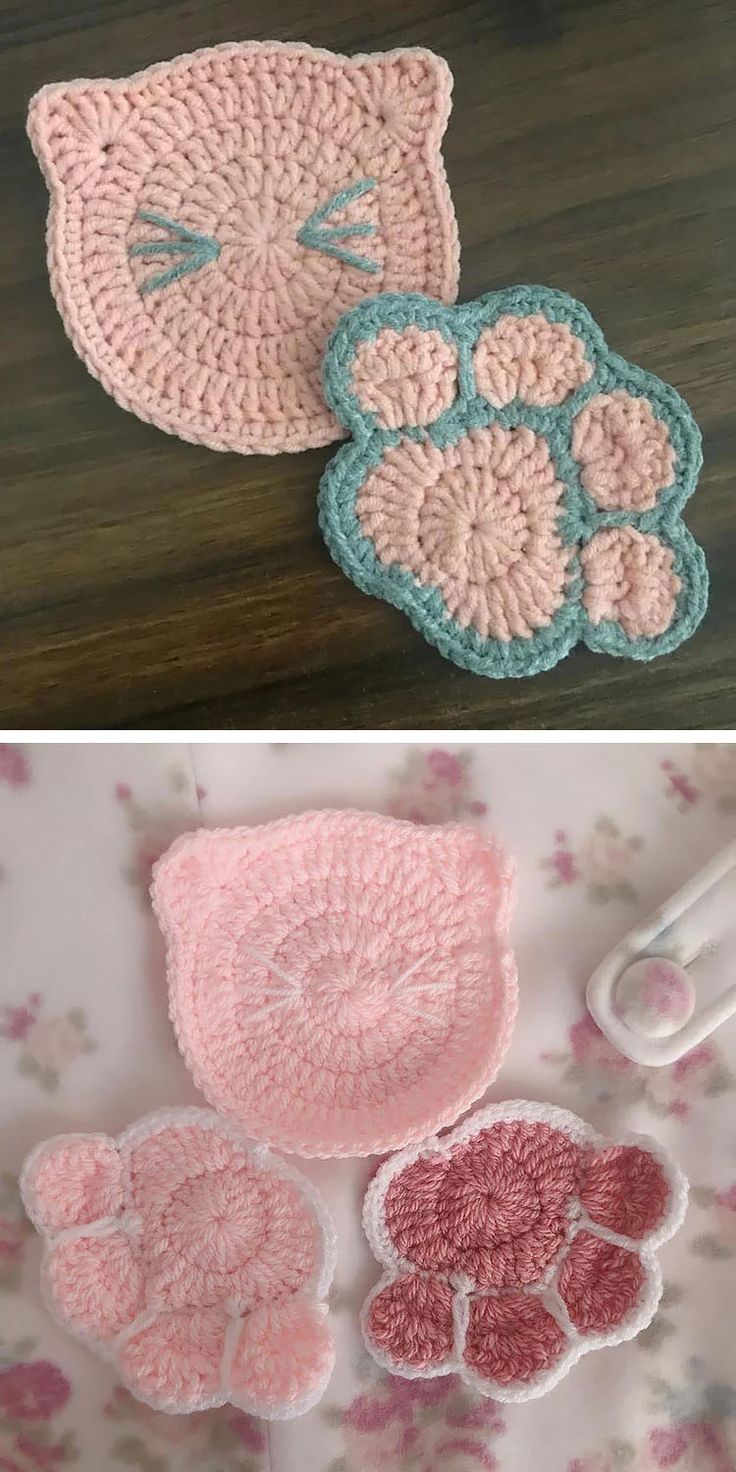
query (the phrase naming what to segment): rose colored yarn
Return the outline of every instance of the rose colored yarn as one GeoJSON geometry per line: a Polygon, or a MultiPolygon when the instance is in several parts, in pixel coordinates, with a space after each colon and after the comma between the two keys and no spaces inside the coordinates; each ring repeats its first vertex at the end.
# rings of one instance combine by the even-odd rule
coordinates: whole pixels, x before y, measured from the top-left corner
{"type": "Polygon", "coordinates": [[[510,1040],[516,1006],[515,964],[507,943],[513,869],[489,839],[460,826],[426,827],[370,814],[328,811],[305,814],[260,827],[192,833],[178,840],[157,864],[151,895],[166,940],[170,1011],[181,1051],[207,1101],[254,1136],[303,1155],[363,1155],[415,1140],[467,1108],[494,1077],[510,1040]]]}
{"type": "Polygon", "coordinates": [[[588,381],[593,373],[593,365],[586,360],[584,343],[574,335],[566,323],[550,321],[539,312],[526,317],[502,315],[493,327],[482,332],[475,349],[474,362],[477,388],[498,409],[517,399],[530,406],[546,407],[560,405],[575,390],[588,381]]]}
{"type": "Polygon", "coordinates": [[[653,534],[623,526],[606,528],[595,533],[581,551],[580,559],[585,579],[584,606],[592,624],[598,625],[605,620],[615,620],[630,638],[644,637],[651,638],[663,633],[671,624],[682,583],[674,568],[674,553],[653,534]]]}
{"type": "Polygon", "coordinates": [[[363,1223],[372,1249],[385,1271],[365,1303],[362,1318],[366,1342],[375,1359],[391,1372],[412,1377],[458,1373],[473,1388],[501,1400],[525,1400],[549,1390],[586,1351],[633,1337],[652,1320],[662,1290],[655,1250],[681,1225],[688,1187],[680,1171],[655,1142],[636,1135],[610,1145],[574,1115],[552,1106],[516,1101],[483,1110],[445,1136],[399,1152],[381,1166],[366,1192],[363,1223]]]}
{"type": "Polygon", "coordinates": [[[329,443],[341,434],[321,395],[320,361],[329,332],[344,311],[366,295],[388,290],[427,291],[449,302],[457,295],[458,231],[439,149],[450,111],[451,75],[444,60],[421,48],[347,58],[304,45],[252,42],[206,48],[119,80],[79,81],[47,85],[31,101],[27,130],[49,186],[48,260],[52,287],[67,333],[90,370],[121,405],[172,434],[222,450],[273,453],[329,443]]]}
{"type": "Polygon", "coordinates": [[[319,488],[320,525],[332,556],[360,589],[395,604],[442,654],[475,673],[499,679],[549,670],[581,639],[593,650],[644,660],[670,652],[697,627],[708,601],[704,556],[678,515],[695,486],[701,462],[700,434],[687,406],[672,388],[611,351],[587,310],[567,295],[544,287],[513,287],[452,308],[414,293],[366,298],[342,317],[328,343],[322,372],[326,399],[353,440],[328,465],[319,488]]]}
{"type": "Polygon", "coordinates": [[[246,1411],[278,1420],[300,1414],[318,1401],[331,1373],[334,1351],[323,1302],[334,1270],[334,1230],[320,1199],[311,1184],[264,1149],[247,1146],[234,1129],[206,1110],[179,1109],[154,1113],[128,1129],[117,1141],[101,1135],[58,1136],[38,1146],[25,1163],[20,1184],[26,1209],[47,1243],[42,1279],[50,1309],[61,1322],[114,1364],[131,1393],[157,1409],[184,1413],[230,1402],[246,1411]],[[101,1214],[93,1216],[90,1190],[80,1191],[80,1183],[94,1181],[101,1214]]]}
{"type": "Polygon", "coordinates": [[[380,562],[410,571],[423,585],[440,587],[448,609],[462,629],[473,628],[483,637],[505,641],[526,636],[547,625],[564,601],[572,550],[564,546],[557,529],[565,487],[557,478],[546,440],[525,427],[511,430],[497,425],[470,431],[466,438],[442,450],[429,441],[402,440],[367,477],[357,497],[356,512],[363,534],[371,538],[380,562]]]}
{"type": "Polygon", "coordinates": [[[573,454],[581,466],[581,482],[601,509],[644,511],[654,507],[659,493],[673,482],[675,455],[667,426],[655,416],[648,400],[619,389],[609,394],[595,395],[574,420],[572,442],[573,454]]]}

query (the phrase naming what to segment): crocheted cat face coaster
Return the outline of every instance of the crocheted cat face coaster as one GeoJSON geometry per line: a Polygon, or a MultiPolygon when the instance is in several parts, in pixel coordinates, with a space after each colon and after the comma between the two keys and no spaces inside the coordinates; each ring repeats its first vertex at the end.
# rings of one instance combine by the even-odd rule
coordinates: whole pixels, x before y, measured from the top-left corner
{"type": "Polygon", "coordinates": [[[442,654],[474,672],[494,677],[535,674],[552,666],[581,639],[592,649],[643,660],[669,652],[694,631],[706,608],[707,576],[703,555],[678,515],[695,486],[701,462],[701,436],[687,406],[673,389],[611,352],[586,308],[563,293],[540,287],[517,287],[451,309],[417,296],[388,296],[360,305],[340,321],[330,341],[324,365],[325,396],[354,440],[337,454],[324,473],[320,496],[320,523],[332,556],[360,588],[395,604],[442,654]]]}
{"type": "Polygon", "coordinates": [[[528,1400],[550,1390],[585,1352],[633,1337],[653,1319],[661,1293],[661,1278],[654,1251],[677,1230],[685,1213],[688,1185],[678,1168],[652,1139],[630,1135],[617,1142],[606,1141],[572,1113],[547,1105],[517,1101],[486,1108],[444,1137],[396,1154],[377,1171],[364,1200],[364,1225],[372,1250],[386,1271],[364,1304],[362,1318],[365,1340],[373,1357],[390,1371],[412,1378],[457,1373],[474,1389],[502,1401],[528,1400]]]}
{"type": "Polygon", "coordinates": [[[250,1134],[286,1150],[312,1156],[360,1156],[422,1138],[431,1129],[455,1120],[493,1079],[509,1044],[516,1008],[516,965],[506,943],[513,870],[493,844],[474,831],[454,826],[426,828],[370,814],[328,811],[305,814],[260,827],[192,833],[177,841],[156,867],[152,895],[166,942],[171,1016],[183,1057],[207,1100],[250,1134]]]}
{"type": "Polygon", "coordinates": [[[160,1411],[189,1412],[229,1403],[268,1419],[292,1418],[316,1404],[333,1370],[334,1348],[323,1302],[334,1272],[335,1232],[320,1197],[306,1179],[262,1148],[249,1148],[233,1128],[205,1109],[161,1110],[137,1122],[117,1140],[98,1134],[61,1135],[43,1143],[27,1158],[20,1183],[26,1210],[46,1240],[42,1282],[49,1308],[62,1324],[111,1361],[133,1395],[160,1411]]]}
{"type": "Polygon", "coordinates": [[[123,407],[173,434],[223,450],[273,453],[326,444],[341,434],[321,395],[320,364],[328,334],[342,312],[370,293],[412,289],[454,301],[458,274],[458,236],[439,146],[450,112],[451,73],[442,59],[420,48],[349,59],[303,45],[243,42],[201,50],[117,81],[77,81],[43,87],[30,103],[28,131],[51,193],[47,249],[51,284],[66,330],[91,372],[123,407]]]}

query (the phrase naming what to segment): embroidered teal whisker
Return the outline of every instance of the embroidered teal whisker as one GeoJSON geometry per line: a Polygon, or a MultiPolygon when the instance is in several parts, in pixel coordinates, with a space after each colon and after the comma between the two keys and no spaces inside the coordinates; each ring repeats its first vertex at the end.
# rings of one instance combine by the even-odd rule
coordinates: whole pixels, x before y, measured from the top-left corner
{"type": "Polygon", "coordinates": [[[168,285],[218,259],[221,248],[218,242],[212,237],[202,234],[154,212],[142,210],[138,212],[138,218],[161,229],[169,230],[177,239],[169,240],[137,242],[128,248],[129,257],[150,257],[170,255],[179,255],[182,259],[167,270],[151,277],[142,282],[139,288],[141,295],[168,285]]]}
{"type": "Polygon", "coordinates": [[[318,250],[370,274],[378,274],[381,269],[380,264],[368,257],[362,256],[337,244],[339,240],[353,236],[367,236],[375,233],[376,227],[370,222],[364,221],[327,227],[323,222],[333,214],[376,187],[376,180],[371,178],[357,182],[333,195],[328,201],[313,212],[297,233],[297,241],[306,248],[318,250]]]}

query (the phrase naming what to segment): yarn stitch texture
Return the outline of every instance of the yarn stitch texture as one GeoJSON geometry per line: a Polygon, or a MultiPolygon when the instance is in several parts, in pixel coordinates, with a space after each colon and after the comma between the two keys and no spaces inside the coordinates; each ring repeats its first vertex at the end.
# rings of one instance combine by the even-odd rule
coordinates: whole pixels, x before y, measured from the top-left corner
{"type": "Polygon", "coordinates": [[[493,677],[532,675],[551,667],[581,639],[592,650],[644,660],[670,652],[697,628],[707,605],[708,578],[703,553],[679,517],[684,503],[695,487],[702,460],[700,433],[687,405],[675,390],[611,351],[586,308],[564,293],[540,286],[506,288],[452,309],[418,294],[387,295],[361,303],[341,319],[330,338],[323,367],[325,397],[352,438],[327,465],[319,495],[320,526],[332,556],[358,587],[397,606],[443,655],[475,673],[493,677]]]}
{"type": "Polygon", "coordinates": [[[368,1350],[382,1367],[410,1379],[458,1373],[471,1388],[502,1401],[522,1401],[541,1395],[556,1385],[583,1353],[632,1338],[652,1320],[661,1294],[661,1276],[655,1252],[681,1225],[687,1202],[687,1181],[656,1141],[633,1134],[608,1142],[572,1113],[549,1105],[514,1100],[481,1111],[445,1136],[398,1153],[380,1167],[365,1195],[363,1221],[370,1246],[385,1272],[364,1303],[361,1322],[368,1350]]]}
{"type": "Polygon", "coordinates": [[[334,1273],[336,1235],[324,1205],[310,1182],[263,1147],[247,1145],[237,1131],[208,1110],[183,1108],[156,1112],[137,1122],[116,1140],[102,1134],[63,1134],[40,1144],[25,1161],[20,1184],[25,1208],[46,1243],[42,1274],[44,1296],[52,1315],[99,1354],[112,1361],[131,1394],[160,1411],[191,1412],[229,1403],[267,1419],[287,1419],[303,1413],[319,1400],[333,1368],[334,1350],[324,1300],[334,1273]]]}
{"type": "Polygon", "coordinates": [[[424,827],[372,814],[331,811],[307,813],[255,828],[196,832],[179,838],[156,866],[152,891],[154,907],[166,941],[170,1015],[183,1057],[207,1101],[248,1133],[286,1150],[309,1156],[357,1156],[404,1145],[457,1118],[493,1080],[509,1044],[516,1010],[516,971],[507,940],[513,887],[513,868],[490,839],[462,826],[424,827]]]}
{"type": "Polygon", "coordinates": [[[328,335],[342,313],[368,293],[403,290],[425,291],[451,303],[457,294],[459,259],[457,228],[440,149],[450,110],[452,76],[443,59],[419,47],[348,58],[302,44],[232,43],[177,57],[120,80],[80,80],[44,86],[29,103],[28,132],[51,194],[46,243],[51,285],[66,331],[87,367],[121,406],[168,432],[219,450],[274,453],[327,444],[342,434],[323,399],[319,369],[328,335]]]}

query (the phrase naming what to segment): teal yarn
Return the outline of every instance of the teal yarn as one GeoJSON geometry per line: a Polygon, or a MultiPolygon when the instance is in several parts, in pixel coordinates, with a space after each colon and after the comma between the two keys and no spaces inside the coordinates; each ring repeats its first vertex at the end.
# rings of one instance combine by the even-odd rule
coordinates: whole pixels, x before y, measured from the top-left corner
{"type": "Polygon", "coordinates": [[[368,178],[344,189],[331,197],[327,202],[312,213],[297,233],[297,240],[304,247],[318,250],[343,262],[371,274],[379,273],[381,268],[378,262],[347,249],[338,243],[346,238],[373,235],[376,227],[367,221],[329,227],[324,223],[331,215],[344,208],[355,199],[376,188],[376,179],[368,178]]]}
{"type": "Polygon", "coordinates": [[[189,229],[166,217],[147,210],[140,210],[136,218],[170,232],[172,239],[139,242],[131,246],[128,253],[130,257],[147,257],[156,258],[168,255],[180,257],[178,261],[168,269],[146,279],[140,287],[141,295],[160,289],[218,259],[222,248],[214,238],[189,229]]]}
{"type": "Polygon", "coordinates": [[[598,325],[584,306],[565,293],[541,286],[520,286],[489,293],[472,302],[451,308],[420,294],[385,294],[365,300],[341,317],[330,338],[323,363],[324,394],[331,409],[351,437],[327,465],[319,489],[319,523],[332,558],[362,591],[384,599],[404,612],[422,635],[459,666],[491,678],[528,676],[550,669],[581,640],[592,650],[645,661],[671,652],[695,631],[707,608],[708,576],[703,553],[680,518],[681,509],[695,488],[702,463],[701,435],[688,406],[675,389],[610,350],[598,325]],[[556,528],[563,543],[573,549],[564,601],[543,628],[507,641],[482,635],[474,626],[463,627],[448,610],[440,588],[423,583],[399,562],[381,563],[372,538],[363,531],[356,513],[356,500],[367,477],[388,450],[406,441],[428,442],[441,450],[459,443],[468,432],[496,424],[511,430],[524,425],[546,439],[558,480],[565,486],[556,528]],[[581,484],[580,468],[572,454],[573,421],[591,398],[619,390],[647,399],[656,418],[666,425],[675,460],[671,483],[658,493],[654,507],[643,511],[601,509],[581,484]],[[534,313],[567,326],[582,343],[593,375],[556,407],[530,407],[517,399],[498,409],[477,391],[473,355],[481,333],[507,314],[526,318],[534,313]],[[433,330],[458,351],[457,395],[433,422],[418,427],[382,428],[374,410],[362,407],[352,387],[352,369],[359,344],[372,342],[384,328],[433,330]],[[681,581],[671,622],[662,634],[630,636],[614,618],[592,623],[583,604],[585,585],[579,556],[595,533],[617,525],[656,535],[673,554],[673,570],[681,581]]]}

